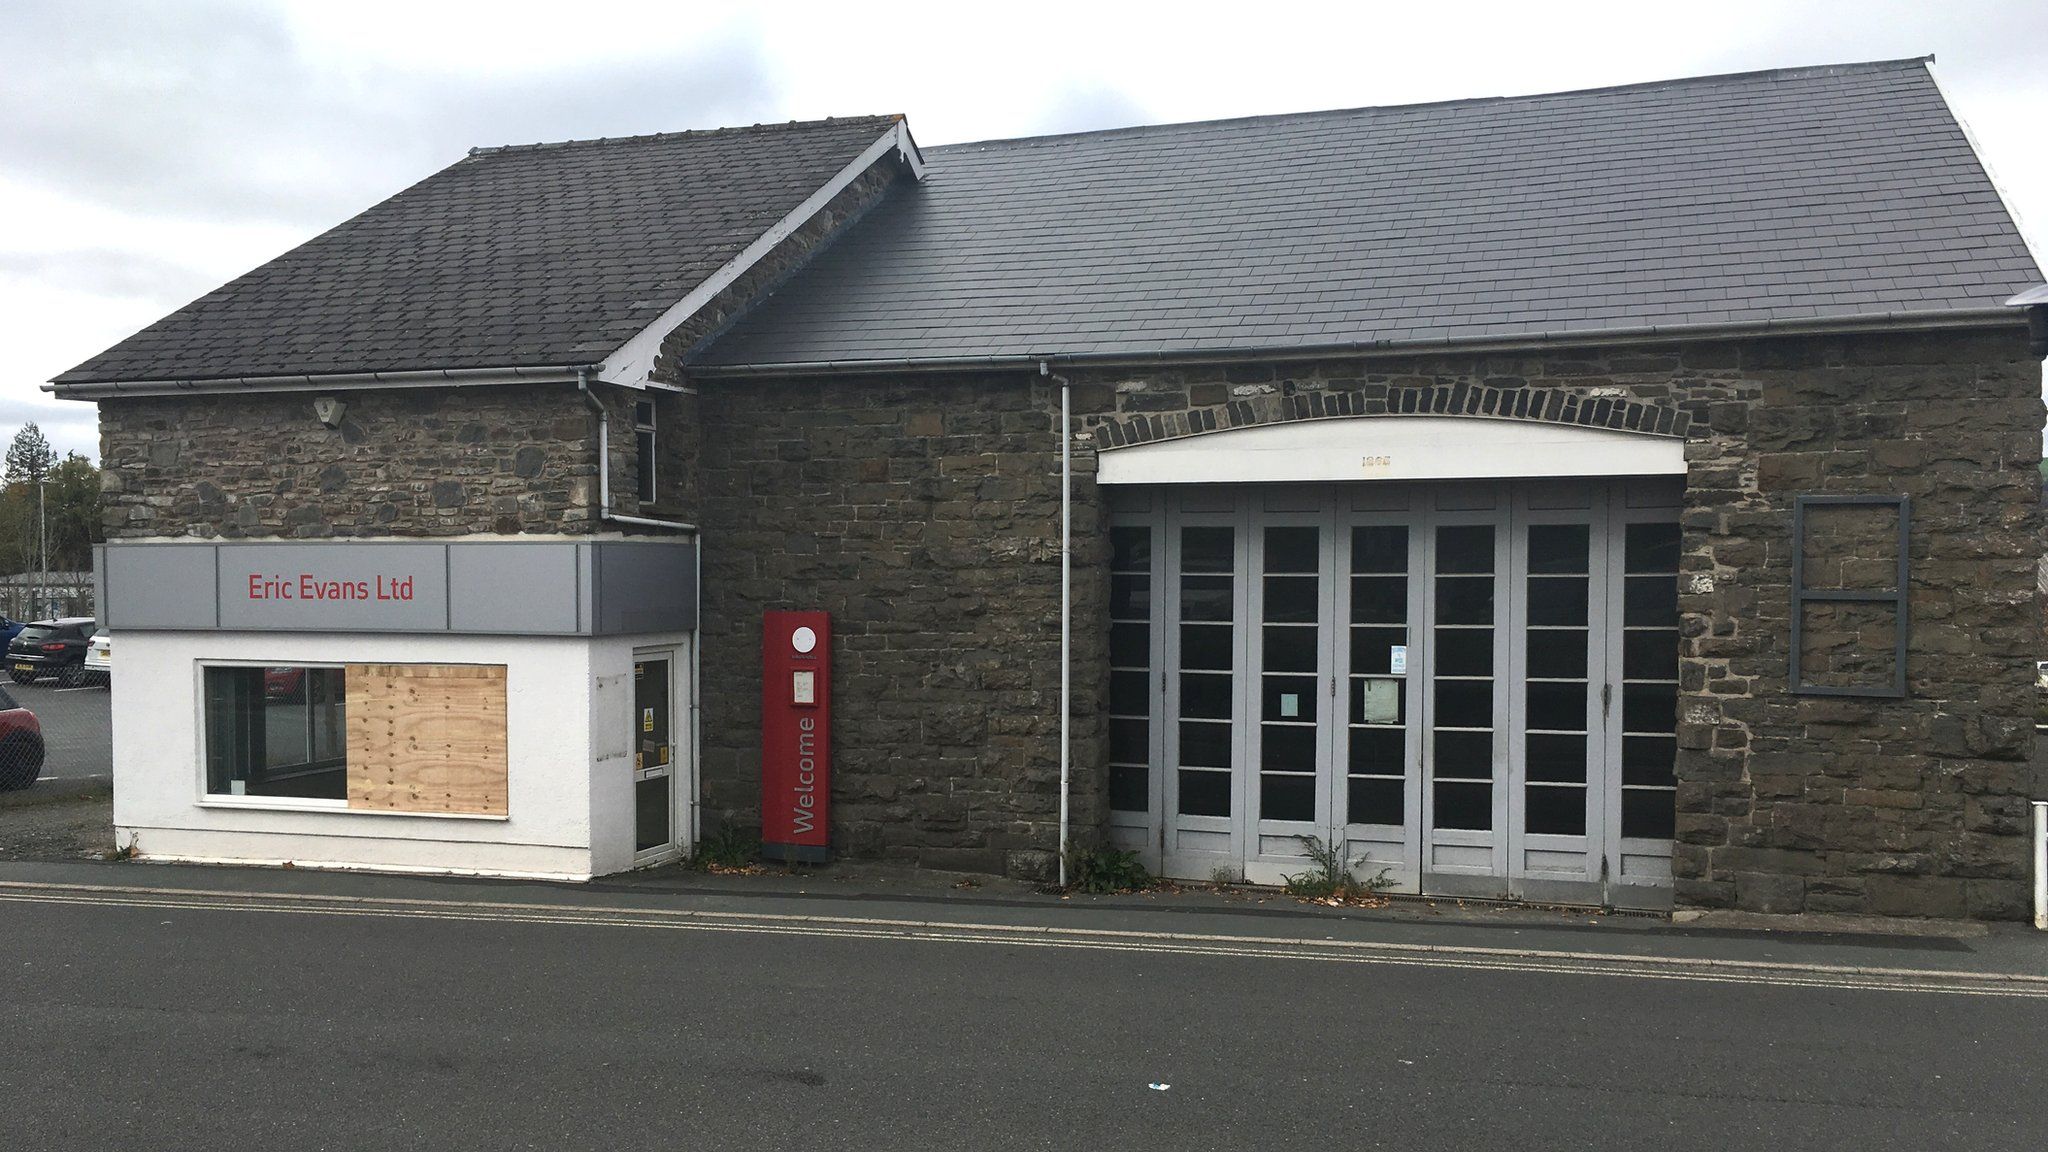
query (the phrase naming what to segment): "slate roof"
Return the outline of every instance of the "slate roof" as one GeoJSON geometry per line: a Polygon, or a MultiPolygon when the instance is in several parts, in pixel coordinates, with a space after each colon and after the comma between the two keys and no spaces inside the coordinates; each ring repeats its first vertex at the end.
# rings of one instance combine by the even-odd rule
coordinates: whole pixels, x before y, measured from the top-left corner
{"type": "Polygon", "coordinates": [[[698,359],[704,367],[974,359],[1020,356],[1130,356],[1583,336],[1668,326],[1726,325],[1988,310],[2043,278],[1922,59],[1724,76],[1562,94],[1268,117],[926,148],[926,179],[899,190],[698,359]]]}
{"type": "Polygon", "coordinates": [[[450,368],[578,365],[599,362],[824,185],[901,118],[880,116],[478,150],[440,172],[183,308],[56,379],[63,384],[450,368]]]}

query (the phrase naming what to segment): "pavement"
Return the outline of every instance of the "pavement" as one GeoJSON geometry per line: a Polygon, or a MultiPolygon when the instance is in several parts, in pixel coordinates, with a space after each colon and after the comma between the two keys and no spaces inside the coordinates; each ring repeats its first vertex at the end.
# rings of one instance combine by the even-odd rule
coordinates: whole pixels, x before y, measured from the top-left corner
{"type": "Polygon", "coordinates": [[[1070,898],[934,876],[713,876],[669,870],[587,885],[119,863],[0,862],[0,1041],[10,1057],[8,1148],[157,1148],[1124,1148],[1325,1147],[1421,1149],[2038,1148],[2048,1072],[2048,935],[1997,926],[1969,935],[1714,928],[1643,918],[1465,908],[1325,909],[1230,892],[1070,898]]]}

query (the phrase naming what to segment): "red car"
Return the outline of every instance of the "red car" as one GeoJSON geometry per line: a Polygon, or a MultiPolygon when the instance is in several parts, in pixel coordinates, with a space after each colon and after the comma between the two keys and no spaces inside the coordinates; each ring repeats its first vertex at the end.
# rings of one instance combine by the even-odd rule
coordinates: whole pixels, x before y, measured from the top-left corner
{"type": "Polygon", "coordinates": [[[28,788],[38,777],[44,761],[45,749],[39,721],[33,713],[19,705],[4,688],[0,688],[0,792],[28,788]]]}

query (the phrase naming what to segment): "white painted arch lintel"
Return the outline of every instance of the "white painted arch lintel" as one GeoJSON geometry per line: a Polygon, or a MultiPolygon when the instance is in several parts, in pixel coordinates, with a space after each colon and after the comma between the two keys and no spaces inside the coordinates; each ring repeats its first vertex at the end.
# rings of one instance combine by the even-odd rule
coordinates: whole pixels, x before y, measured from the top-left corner
{"type": "Polygon", "coordinates": [[[1146,484],[1471,479],[1685,474],[1684,441],[1679,437],[1532,421],[1466,416],[1387,415],[1299,420],[1205,433],[1098,451],[1098,484],[1146,484]]]}

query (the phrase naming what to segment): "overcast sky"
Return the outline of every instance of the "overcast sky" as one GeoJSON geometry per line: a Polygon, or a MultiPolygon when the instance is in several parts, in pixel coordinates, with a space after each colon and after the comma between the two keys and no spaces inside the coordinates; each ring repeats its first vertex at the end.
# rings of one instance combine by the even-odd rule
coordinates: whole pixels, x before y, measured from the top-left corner
{"type": "Polygon", "coordinates": [[[1936,72],[2009,196],[2038,255],[2048,253],[2048,4],[2038,0],[1823,3],[1543,3],[1123,4],[731,5],[500,0],[474,5],[395,0],[292,4],[207,0],[135,3],[11,0],[0,11],[0,331],[8,357],[0,388],[0,442],[33,418],[60,450],[97,451],[92,406],[48,400],[38,385],[195,297],[459,158],[471,146],[901,111],[923,145],[1135,124],[1538,92],[1767,68],[1936,54],[1936,72]]]}

